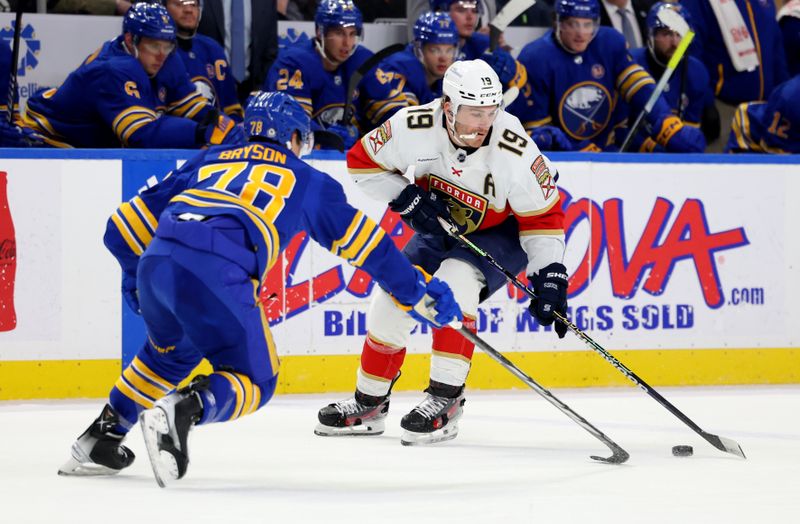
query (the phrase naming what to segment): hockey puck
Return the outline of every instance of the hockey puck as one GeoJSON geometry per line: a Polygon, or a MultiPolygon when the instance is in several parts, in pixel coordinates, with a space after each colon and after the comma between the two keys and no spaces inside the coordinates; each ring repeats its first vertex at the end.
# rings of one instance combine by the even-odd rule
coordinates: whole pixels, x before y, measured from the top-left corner
{"type": "Polygon", "coordinates": [[[672,448],[672,454],[675,456],[685,457],[686,456],[693,456],[693,450],[692,446],[686,445],[677,445],[672,448]]]}

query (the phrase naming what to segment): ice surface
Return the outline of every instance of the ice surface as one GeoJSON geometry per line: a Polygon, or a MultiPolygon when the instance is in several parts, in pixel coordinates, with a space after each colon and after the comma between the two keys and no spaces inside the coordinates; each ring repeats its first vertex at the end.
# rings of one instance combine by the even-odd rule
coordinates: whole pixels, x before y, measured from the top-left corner
{"type": "Polygon", "coordinates": [[[589,454],[609,455],[609,449],[529,389],[503,392],[469,392],[457,439],[428,447],[401,447],[399,419],[422,398],[422,393],[395,393],[383,437],[318,437],[313,434],[318,408],[345,395],[279,395],[259,412],[235,422],[195,428],[190,441],[192,462],[186,477],[163,490],[154,481],[138,427],[126,441],[137,455],[136,463],[115,478],[68,478],[56,476],[57,467],[66,460],[71,443],[99,413],[103,400],[0,403],[0,523],[246,523],[571,523],[800,523],[800,386],[710,388],[658,388],[661,393],[706,431],[739,441],[748,457],[746,461],[713,448],[643,392],[632,389],[553,390],[556,395],[632,454],[627,465],[613,466],[591,461],[589,454]],[[678,443],[694,446],[693,457],[673,457],[670,448],[678,443]]]}

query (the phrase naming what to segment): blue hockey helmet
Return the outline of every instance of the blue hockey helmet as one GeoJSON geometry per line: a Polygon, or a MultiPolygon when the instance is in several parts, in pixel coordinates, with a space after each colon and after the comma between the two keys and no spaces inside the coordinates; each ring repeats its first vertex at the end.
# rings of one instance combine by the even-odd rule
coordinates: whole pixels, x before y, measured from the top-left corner
{"type": "Polygon", "coordinates": [[[289,93],[277,92],[260,92],[252,97],[245,110],[244,127],[249,137],[261,137],[291,147],[292,136],[295,131],[299,133],[302,144],[300,157],[308,153],[313,147],[313,137],[310,118],[300,104],[289,93]]]}
{"type": "Polygon", "coordinates": [[[442,11],[447,12],[453,3],[458,3],[468,8],[476,8],[479,14],[483,15],[483,3],[479,0],[429,0],[429,6],[432,11],[442,11]]]}
{"type": "Polygon", "coordinates": [[[315,26],[317,31],[325,32],[328,28],[335,27],[355,27],[359,36],[363,33],[363,22],[362,13],[352,0],[322,0],[317,8],[315,16],[315,26]]]}
{"type": "Polygon", "coordinates": [[[439,44],[458,45],[459,41],[459,33],[450,15],[444,12],[427,12],[420,15],[416,21],[413,28],[414,41],[420,45],[429,44],[439,44]]]}
{"type": "Polygon", "coordinates": [[[122,29],[123,33],[132,33],[135,43],[142,37],[146,37],[159,40],[176,41],[176,26],[165,7],[159,4],[141,2],[133,5],[127,11],[123,19],[122,29]]]}
{"type": "Polygon", "coordinates": [[[556,17],[560,20],[568,18],[583,18],[599,20],[600,16],[600,3],[596,0],[557,0],[555,4],[556,17]]]}

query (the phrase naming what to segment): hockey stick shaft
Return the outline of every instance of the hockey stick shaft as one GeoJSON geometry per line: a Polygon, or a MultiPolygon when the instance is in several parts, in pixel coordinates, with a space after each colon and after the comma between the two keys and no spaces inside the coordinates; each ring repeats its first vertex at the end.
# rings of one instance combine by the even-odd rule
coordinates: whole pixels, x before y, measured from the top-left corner
{"type": "MultiPolygon", "coordinates": [[[[673,405],[631,370],[622,363],[562,314],[555,311],[554,315],[557,320],[562,323],[591,349],[599,353],[601,357],[623,374],[628,380],[645,392],[690,428],[719,450],[731,453],[741,457],[746,458],[739,444],[732,440],[706,432],[673,405]]],[[[493,267],[503,273],[510,282],[523,291],[531,298],[536,298],[535,293],[494,259],[491,255],[472,242],[457,230],[456,226],[443,218],[439,218],[440,223],[447,233],[458,241],[464,246],[485,260],[493,267]]]]}
{"type": "Polygon", "coordinates": [[[678,64],[686,52],[695,35],[690,29],[683,38],[675,51],[654,90],[651,94],[644,107],[639,113],[633,125],[629,130],[620,148],[620,152],[625,152],[639,129],[646,115],[649,114],[668,83],[678,64]]]}
{"type": "Polygon", "coordinates": [[[593,459],[608,463],[621,464],[628,460],[629,454],[606,435],[560,400],[548,390],[540,385],[516,366],[512,362],[477,335],[462,325],[459,329],[460,334],[478,347],[507,370],[519,379],[588,432],[607,446],[613,453],[612,457],[606,458],[592,456],[593,459]]]}
{"type": "Polygon", "coordinates": [[[352,104],[356,89],[362,78],[373,68],[385,59],[394,54],[405,49],[405,44],[397,43],[388,46],[382,49],[363,62],[351,76],[348,81],[347,90],[342,121],[341,125],[349,125],[353,115],[354,110],[352,104]]]}
{"type": "Polygon", "coordinates": [[[14,107],[17,97],[18,74],[21,28],[23,11],[24,5],[27,3],[23,0],[18,0],[16,8],[14,32],[12,46],[12,57],[10,66],[9,79],[7,98],[7,113],[6,117],[9,124],[13,124],[14,118],[14,107]]]}
{"type": "Polygon", "coordinates": [[[489,49],[493,52],[498,46],[501,34],[505,31],[509,24],[529,8],[536,4],[536,0],[510,0],[489,24],[490,36],[490,44],[489,49]]]}

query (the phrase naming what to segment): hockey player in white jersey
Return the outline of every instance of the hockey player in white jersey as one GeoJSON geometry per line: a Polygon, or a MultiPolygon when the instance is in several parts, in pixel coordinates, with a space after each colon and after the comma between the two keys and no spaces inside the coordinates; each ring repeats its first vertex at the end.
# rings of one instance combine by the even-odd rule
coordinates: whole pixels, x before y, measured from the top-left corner
{"type": "MultiPolygon", "coordinates": [[[[502,110],[502,86],[494,70],[482,60],[454,62],[443,77],[443,97],[425,105],[401,109],[381,126],[366,134],[347,154],[348,169],[358,186],[372,197],[388,203],[416,233],[404,251],[411,261],[449,284],[464,315],[463,324],[474,331],[478,304],[506,283],[502,274],[447,235],[437,217],[446,217],[511,272],[527,271],[537,297],[528,308],[542,325],[552,325],[556,311],[565,315],[568,280],[563,261],[565,247],[562,210],[554,168],[527,134],[517,118],[502,110]]],[[[367,318],[368,333],[363,347],[355,397],[323,407],[319,413],[318,436],[382,434],[392,385],[399,375],[414,322],[408,320],[386,292],[376,287],[367,318]]],[[[453,439],[458,433],[457,421],[463,410],[465,381],[469,371],[474,347],[455,330],[449,327],[433,330],[430,382],[425,399],[401,420],[403,444],[430,443],[453,439]]],[[[567,328],[559,323],[553,327],[562,338],[567,328]]]]}

